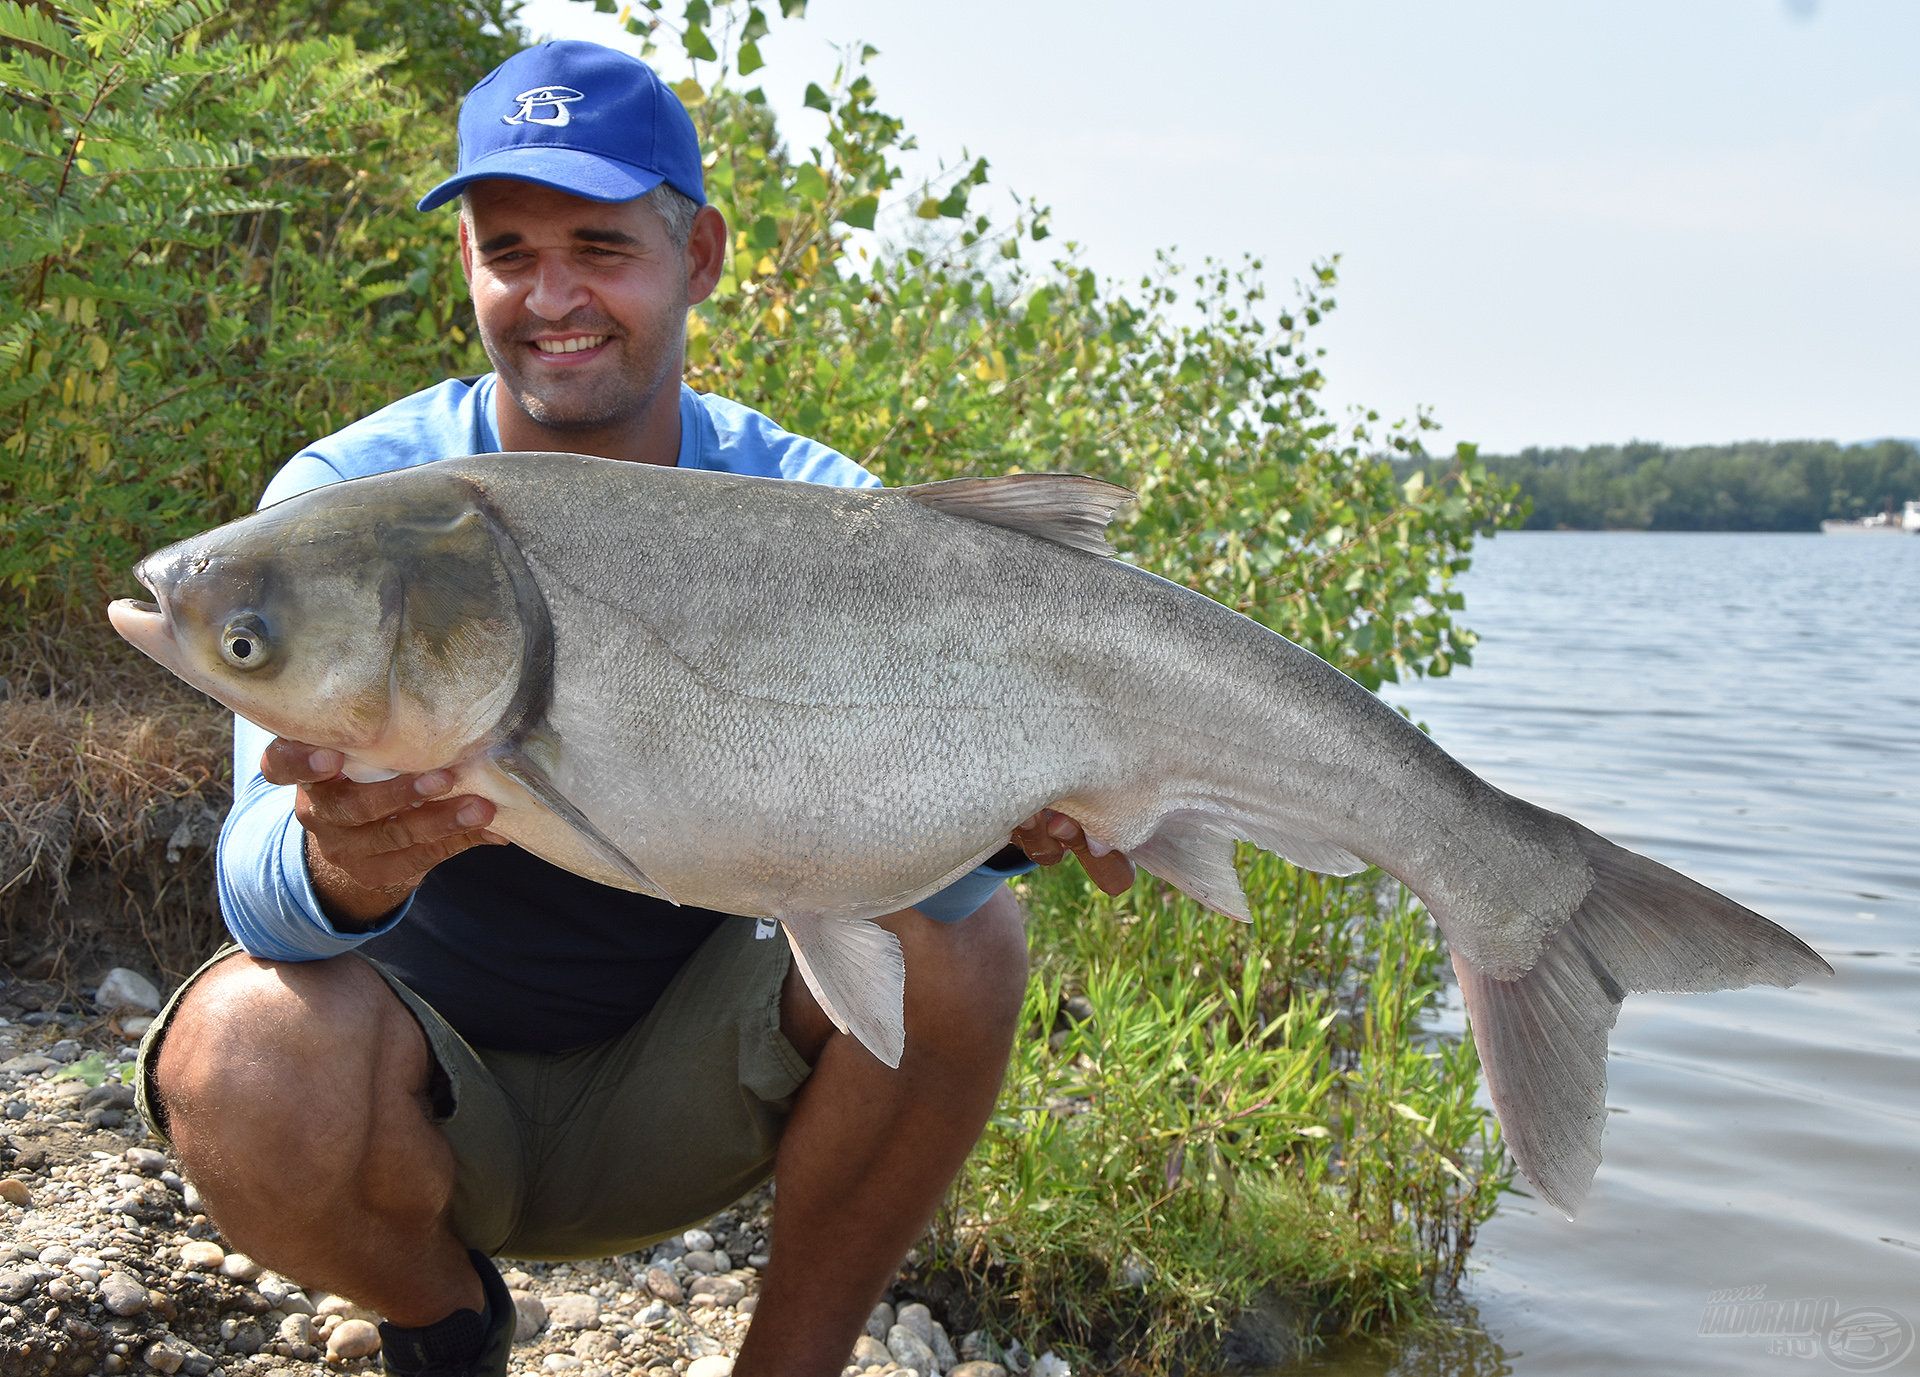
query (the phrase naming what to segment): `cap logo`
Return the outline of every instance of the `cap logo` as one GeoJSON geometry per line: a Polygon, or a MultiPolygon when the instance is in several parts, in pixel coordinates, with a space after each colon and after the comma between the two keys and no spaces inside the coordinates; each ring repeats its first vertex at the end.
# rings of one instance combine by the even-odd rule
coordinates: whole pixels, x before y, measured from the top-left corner
{"type": "Polygon", "coordinates": [[[543,85],[524,92],[513,98],[519,103],[514,113],[502,117],[502,122],[508,125],[530,123],[558,127],[568,126],[571,118],[568,105],[585,98],[583,93],[570,87],[558,85],[543,85]],[[544,107],[551,107],[551,115],[543,115],[534,113],[544,107]]]}

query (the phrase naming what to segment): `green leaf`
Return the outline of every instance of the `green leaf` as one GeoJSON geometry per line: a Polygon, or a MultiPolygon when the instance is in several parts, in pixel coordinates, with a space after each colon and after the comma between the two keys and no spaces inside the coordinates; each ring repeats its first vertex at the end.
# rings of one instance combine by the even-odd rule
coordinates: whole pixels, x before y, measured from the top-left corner
{"type": "Polygon", "coordinates": [[[718,53],[702,27],[696,24],[688,28],[683,37],[683,47],[689,58],[698,61],[717,61],[718,53]]]}
{"type": "Polygon", "coordinates": [[[806,88],[803,102],[805,107],[831,113],[831,103],[827,94],[817,83],[809,82],[806,88]]]}
{"type": "Polygon", "coordinates": [[[878,206],[878,197],[866,195],[849,203],[840,214],[840,220],[853,227],[870,230],[873,228],[878,206]]]}
{"type": "Polygon", "coordinates": [[[825,200],[829,194],[830,186],[824,171],[816,164],[800,164],[794,171],[793,190],[795,194],[809,203],[817,204],[825,200]]]}
{"type": "Polygon", "coordinates": [[[755,220],[748,233],[748,243],[750,247],[763,251],[772,249],[778,246],[780,239],[779,224],[771,215],[762,215],[755,220]]]}
{"type": "Polygon", "coordinates": [[[736,70],[739,75],[746,76],[766,65],[757,44],[749,41],[742,44],[739,50],[736,70]]]}
{"type": "Polygon", "coordinates": [[[804,16],[807,0],[780,0],[780,6],[783,17],[794,18],[804,16]]]}

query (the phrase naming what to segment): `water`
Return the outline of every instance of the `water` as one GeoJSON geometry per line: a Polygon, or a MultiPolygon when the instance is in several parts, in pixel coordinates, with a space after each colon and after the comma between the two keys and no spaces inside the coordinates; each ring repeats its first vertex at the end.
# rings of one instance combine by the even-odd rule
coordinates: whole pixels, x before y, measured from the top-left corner
{"type": "MultiPolygon", "coordinates": [[[[1920,634],[1920,538],[1844,539],[1820,536],[1508,533],[1481,547],[1466,582],[1467,623],[1482,635],[1472,667],[1449,678],[1387,689],[1453,754],[1492,782],[1676,867],[1784,924],[1830,959],[1837,976],[1795,988],[1629,998],[1612,1039],[1604,1159],[1582,1216],[1573,1224],[1532,1198],[1508,1196],[1481,1235],[1455,1330],[1416,1351],[1344,1346],[1299,1370],[1333,1374],[1575,1373],[1802,1374],[1920,1370],[1920,1348],[1896,1357],[1920,1323],[1920,634]],[[1715,1292],[1750,1301],[1810,1301],[1804,1336],[1701,1332],[1715,1292]]],[[[1755,1317],[1751,1308],[1715,1310],[1713,1320],[1755,1317]]]]}

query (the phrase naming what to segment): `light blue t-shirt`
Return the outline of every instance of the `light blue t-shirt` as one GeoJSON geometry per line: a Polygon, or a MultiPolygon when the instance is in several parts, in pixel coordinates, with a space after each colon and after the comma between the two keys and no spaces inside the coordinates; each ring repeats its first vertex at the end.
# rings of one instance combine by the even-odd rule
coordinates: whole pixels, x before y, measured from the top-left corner
{"type": "MultiPolygon", "coordinates": [[[[366,931],[342,932],[328,920],[305,869],[303,831],[292,815],[294,788],[269,784],[260,773],[260,757],[273,735],[245,719],[235,718],[235,802],[222,828],[216,871],[220,906],[232,936],[253,955],[270,960],[320,960],[352,950],[405,920],[411,901],[378,927],[366,931]]],[[[495,421],[495,375],[471,380],[450,380],[397,402],[300,451],[270,482],[260,503],[263,507],[328,483],[396,470],[457,455],[496,452],[501,448],[495,421]]],[[[879,487],[879,480],[855,462],[814,440],[791,434],[748,406],[681,387],[678,466],[853,487],[879,487]]],[[[939,921],[956,921],[976,911],[1006,877],[1031,867],[998,870],[985,866],[916,906],[939,921]]]]}

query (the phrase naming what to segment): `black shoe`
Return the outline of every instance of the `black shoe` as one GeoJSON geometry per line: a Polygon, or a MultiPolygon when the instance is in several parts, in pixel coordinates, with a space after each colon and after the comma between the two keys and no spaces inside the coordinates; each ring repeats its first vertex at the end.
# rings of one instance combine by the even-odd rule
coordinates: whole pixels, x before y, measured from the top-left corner
{"type": "Polygon", "coordinates": [[[410,1377],[506,1377],[517,1317],[513,1301],[492,1259],[475,1250],[467,1254],[483,1284],[485,1311],[461,1310],[425,1328],[406,1328],[380,1323],[382,1364],[387,1372],[410,1377]]]}

